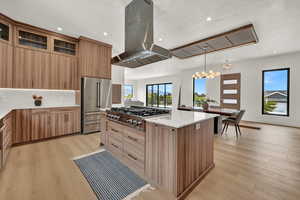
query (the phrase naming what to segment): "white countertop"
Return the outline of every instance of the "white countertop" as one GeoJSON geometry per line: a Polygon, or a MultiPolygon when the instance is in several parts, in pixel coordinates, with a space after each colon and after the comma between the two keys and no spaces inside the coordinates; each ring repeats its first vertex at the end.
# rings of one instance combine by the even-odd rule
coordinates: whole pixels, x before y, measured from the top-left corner
{"type": "Polygon", "coordinates": [[[170,115],[167,115],[156,117],[145,119],[148,122],[171,127],[176,128],[180,128],[193,124],[210,119],[214,118],[219,116],[220,115],[205,113],[201,112],[185,111],[175,110],[177,111],[173,111],[170,115]]]}
{"type": "Polygon", "coordinates": [[[24,107],[20,106],[22,107],[5,106],[5,107],[1,105],[0,110],[0,120],[4,117],[10,112],[13,110],[18,109],[37,109],[50,108],[54,108],[71,107],[80,107],[80,105],[76,104],[68,104],[66,105],[48,105],[42,106],[44,105],[40,106],[28,106],[24,107]]]}

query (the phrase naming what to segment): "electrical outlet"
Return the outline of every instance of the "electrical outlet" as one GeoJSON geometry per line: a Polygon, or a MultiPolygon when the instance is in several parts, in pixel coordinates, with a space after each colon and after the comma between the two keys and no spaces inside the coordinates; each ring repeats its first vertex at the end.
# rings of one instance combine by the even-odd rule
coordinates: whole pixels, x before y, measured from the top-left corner
{"type": "Polygon", "coordinates": [[[199,130],[201,128],[201,124],[199,123],[197,124],[196,125],[196,130],[199,130]]]}

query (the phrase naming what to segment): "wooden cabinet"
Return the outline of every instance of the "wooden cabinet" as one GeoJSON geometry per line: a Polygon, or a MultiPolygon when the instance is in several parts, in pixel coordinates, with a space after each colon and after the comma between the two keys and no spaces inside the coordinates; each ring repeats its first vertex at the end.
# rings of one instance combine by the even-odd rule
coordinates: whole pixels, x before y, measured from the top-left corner
{"type": "Polygon", "coordinates": [[[13,47],[8,43],[7,43],[0,41],[0,88],[12,88],[13,64],[13,47]]]}
{"type": "Polygon", "coordinates": [[[214,124],[214,119],[210,119],[191,125],[176,129],[151,123],[146,123],[146,163],[145,172],[147,179],[164,189],[172,193],[177,199],[181,199],[188,194],[190,188],[195,187],[204,176],[214,167],[213,154],[214,124]]]}
{"type": "Polygon", "coordinates": [[[73,57],[53,54],[46,52],[32,50],[16,47],[15,50],[15,62],[14,85],[15,88],[25,88],[48,89],[66,89],[70,90],[74,89],[79,89],[79,83],[77,63],[77,58],[73,57]]]}
{"type": "Polygon", "coordinates": [[[29,142],[31,141],[31,109],[23,109],[21,110],[15,110],[15,129],[13,132],[13,144],[17,144],[29,142]]]}
{"type": "Polygon", "coordinates": [[[80,82],[79,78],[77,60],[78,62],[77,57],[67,56],[55,54],[51,55],[51,64],[50,75],[49,80],[50,78],[50,84],[49,88],[52,89],[59,89],[74,90],[78,90],[79,88],[80,82]]]}
{"type": "Polygon", "coordinates": [[[19,47],[36,50],[45,51],[50,51],[50,37],[46,34],[40,32],[22,28],[18,27],[16,27],[16,33],[15,44],[18,48],[19,47]]]}
{"type": "Polygon", "coordinates": [[[15,129],[13,136],[13,144],[19,144],[24,143],[56,137],[66,135],[72,134],[80,132],[80,107],[71,107],[69,108],[29,109],[19,110],[14,111],[15,115],[16,122],[15,129]]]}
{"type": "Polygon", "coordinates": [[[31,121],[31,141],[39,140],[48,138],[52,137],[50,130],[50,119],[49,110],[47,109],[34,109],[32,110],[31,121]]]}
{"type": "Polygon", "coordinates": [[[111,54],[112,48],[111,46],[101,42],[92,40],[84,37],[80,37],[79,46],[79,63],[80,73],[81,77],[95,77],[100,78],[111,79],[111,54]]]}
{"type": "Polygon", "coordinates": [[[115,104],[121,104],[122,102],[122,85],[120,84],[113,84],[112,87],[112,103],[115,104]]]}
{"type": "Polygon", "coordinates": [[[54,137],[66,135],[80,132],[80,110],[79,108],[73,109],[75,108],[67,109],[69,108],[65,108],[63,109],[56,109],[51,111],[50,114],[50,124],[51,137],[54,137]]]}
{"type": "Polygon", "coordinates": [[[15,57],[14,88],[29,88],[46,89],[50,88],[50,80],[49,76],[50,72],[50,54],[46,52],[32,50],[16,47],[15,50],[15,57]]]}
{"type": "Polygon", "coordinates": [[[65,40],[65,39],[60,38],[56,37],[52,37],[52,51],[55,53],[63,55],[76,56],[77,54],[77,47],[78,45],[76,41],[65,40]]]}
{"type": "Polygon", "coordinates": [[[107,120],[106,135],[106,143],[105,145],[108,150],[122,161],[137,173],[142,176],[144,176],[145,168],[145,132],[137,130],[133,128],[129,127],[107,120]]]}
{"type": "Polygon", "coordinates": [[[0,169],[3,168],[8,157],[9,152],[12,145],[13,124],[13,114],[11,111],[9,114],[2,119],[1,124],[2,124],[0,130],[0,169]]]}

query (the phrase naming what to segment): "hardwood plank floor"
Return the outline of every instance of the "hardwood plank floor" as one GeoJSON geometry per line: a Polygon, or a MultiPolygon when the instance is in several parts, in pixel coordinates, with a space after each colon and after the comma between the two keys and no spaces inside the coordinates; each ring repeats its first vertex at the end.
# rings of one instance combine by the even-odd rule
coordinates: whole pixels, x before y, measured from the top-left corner
{"type": "MultiPolygon", "coordinates": [[[[242,129],[243,136],[238,140],[235,139],[234,127],[229,127],[227,135],[215,137],[215,162],[216,166],[186,199],[191,200],[294,200],[300,200],[300,129],[266,125],[256,124],[254,126],[260,126],[262,130],[242,129]]],[[[51,200],[88,200],[96,198],[88,184],[75,164],[70,159],[73,157],[99,150],[99,134],[94,134],[85,136],[80,135],[62,138],[39,143],[15,147],[12,150],[6,167],[0,174],[0,199],[11,200],[51,200]]],[[[148,190],[139,194],[134,200],[167,200],[172,198],[164,192],[156,190],[148,190]]]]}

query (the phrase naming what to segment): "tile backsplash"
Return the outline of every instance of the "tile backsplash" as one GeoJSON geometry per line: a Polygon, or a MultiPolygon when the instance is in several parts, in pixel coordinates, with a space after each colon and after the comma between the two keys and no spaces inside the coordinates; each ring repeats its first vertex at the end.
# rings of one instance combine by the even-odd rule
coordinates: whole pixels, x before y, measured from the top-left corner
{"type": "Polygon", "coordinates": [[[75,103],[75,91],[69,90],[50,90],[28,89],[10,89],[0,88],[0,108],[2,107],[9,106],[17,108],[21,108],[32,107],[34,106],[34,101],[32,97],[32,95],[42,96],[43,97],[43,101],[42,106],[63,106],[74,105],[75,103]]]}

